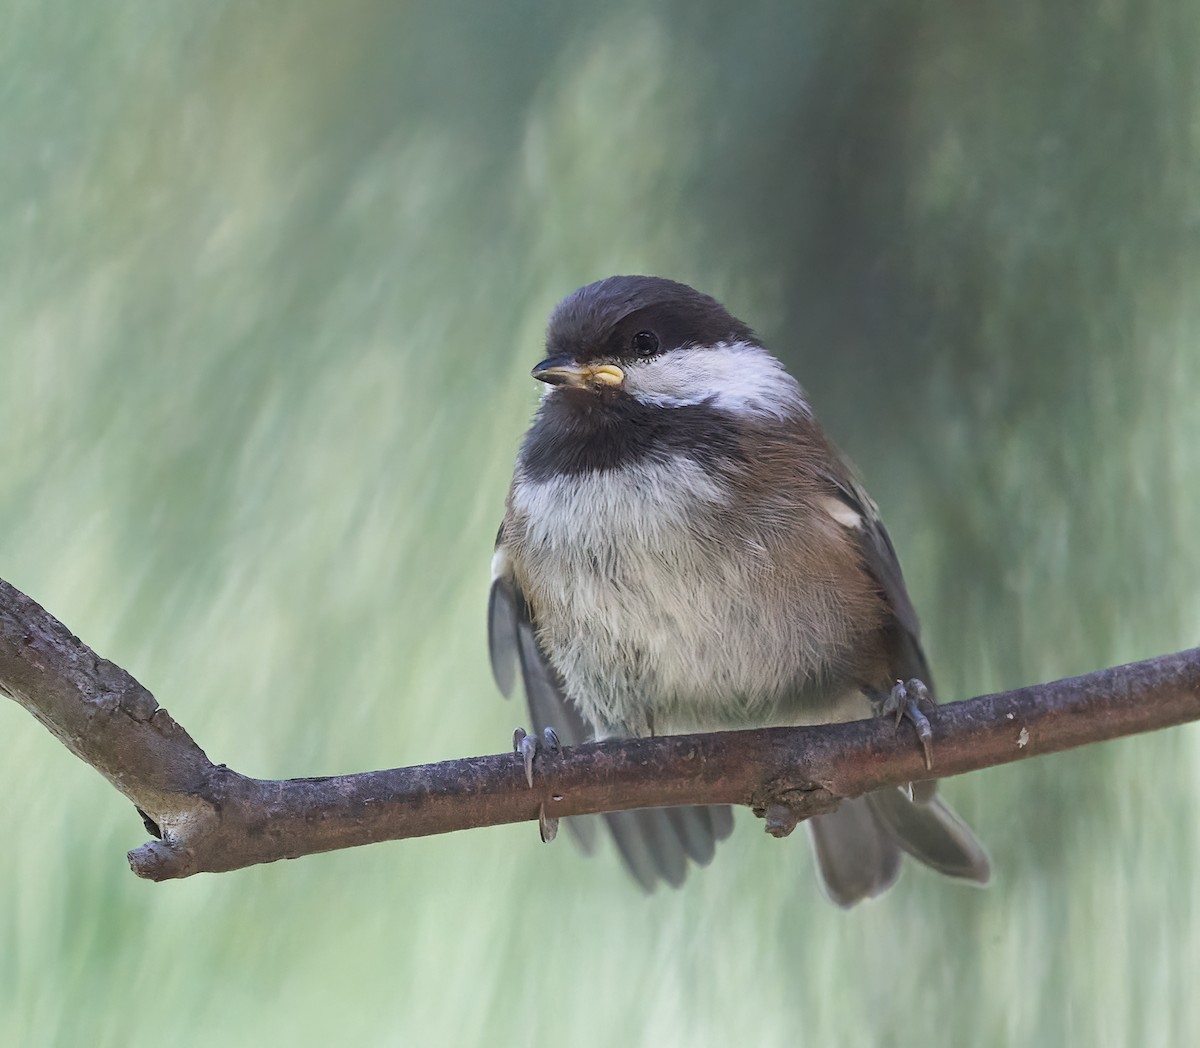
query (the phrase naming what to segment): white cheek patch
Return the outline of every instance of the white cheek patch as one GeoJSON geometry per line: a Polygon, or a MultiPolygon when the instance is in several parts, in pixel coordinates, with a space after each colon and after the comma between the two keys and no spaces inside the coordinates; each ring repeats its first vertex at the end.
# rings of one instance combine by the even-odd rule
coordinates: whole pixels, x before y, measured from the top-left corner
{"type": "Polygon", "coordinates": [[[764,349],[751,343],[737,342],[673,350],[649,360],[626,364],[625,391],[642,402],[667,407],[679,407],[709,402],[715,407],[733,414],[772,417],[783,419],[810,413],[800,386],[785,370],[780,362],[764,349]]]}

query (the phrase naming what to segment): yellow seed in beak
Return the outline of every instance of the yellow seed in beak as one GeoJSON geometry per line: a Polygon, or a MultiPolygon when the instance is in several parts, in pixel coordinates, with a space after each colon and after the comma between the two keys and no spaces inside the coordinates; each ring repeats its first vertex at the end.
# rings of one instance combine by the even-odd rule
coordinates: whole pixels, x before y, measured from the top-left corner
{"type": "Polygon", "coordinates": [[[624,379],[624,372],[619,367],[609,364],[604,364],[591,369],[588,378],[596,384],[613,386],[620,385],[624,379]]]}

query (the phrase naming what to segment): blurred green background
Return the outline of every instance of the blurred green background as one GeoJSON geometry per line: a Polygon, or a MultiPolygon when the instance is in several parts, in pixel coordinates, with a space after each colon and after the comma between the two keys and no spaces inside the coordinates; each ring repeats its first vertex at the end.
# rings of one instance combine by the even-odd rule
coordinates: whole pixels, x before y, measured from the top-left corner
{"type": "MultiPolygon", "coordinates": [[[[488,563],[516,446],[537,399],[530,377],[549,307],[577,285],[618,271],[671,275],[715,294],[758,329],[807,386],[829,430],[859,464],[900,548],[943,695],[955,699],[1195,645],[1200,624],[1200,8],[1184,0],[1012,3],[492,3],[0,1],[0,572],[149,687],[215,760],[260,777],[349,772],[502,750],[525,710],[494,695],[482,642],[488,563]]],[[[892,893],[847,915],[821,898],[805,841],[771,842],[748,812],[710,867],[677,892],[642,897],[610,852],[585,861],[565,841],[543,848],[531,824],[385,845],[157,886],[134,879],[123,854],[145,838],[132,807],[13,703],[0,704],[0,1044],[977,1045],[1182,1045],[1200,1040],[1200,767],[1193,727],[996,770],[947,783],[946,793],[992,848],[995,884],[976,892],[910,867],[892,893]]]]}

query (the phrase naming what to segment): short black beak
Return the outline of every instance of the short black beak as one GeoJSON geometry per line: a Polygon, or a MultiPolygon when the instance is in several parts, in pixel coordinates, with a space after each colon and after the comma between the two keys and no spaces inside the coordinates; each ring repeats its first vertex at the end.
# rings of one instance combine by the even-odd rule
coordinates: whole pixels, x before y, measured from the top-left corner
{"type": "Polygon", "coordinates": [[[613,363],[595,363],[581,365],[567,356],[555,356],[543,360],[532,371],[532,377],[551,385],[567,385],[575,387],[591,387],[597,389],[619,387],[625,380],[624,371],[613,363]]]}
{"type": "Polygon", "coordinates": [[[585,371],[567,356],[553,356],[540,362],[532,369],[532,377],[551,385],[582,385],[585,377],[585,371]]]}

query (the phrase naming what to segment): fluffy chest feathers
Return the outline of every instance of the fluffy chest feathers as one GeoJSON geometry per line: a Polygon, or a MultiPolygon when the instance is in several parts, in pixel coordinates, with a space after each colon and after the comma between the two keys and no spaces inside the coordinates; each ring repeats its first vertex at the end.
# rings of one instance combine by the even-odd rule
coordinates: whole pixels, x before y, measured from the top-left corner
{"type": "Polygon", "coordinates": [[[800,497],[752,499],[693,455],[678,454],[656,461],[643,460],[616,468],[537,478],[516,472],[503,544],[532,611],[542,647],[563,680],[566,693],[601,734],[710,730],[741,725],[825,719],[835,715],[828,707],[847,692],[865,595],[834,584],[835,568],[854,556],[844,524],[800,497]]]}

